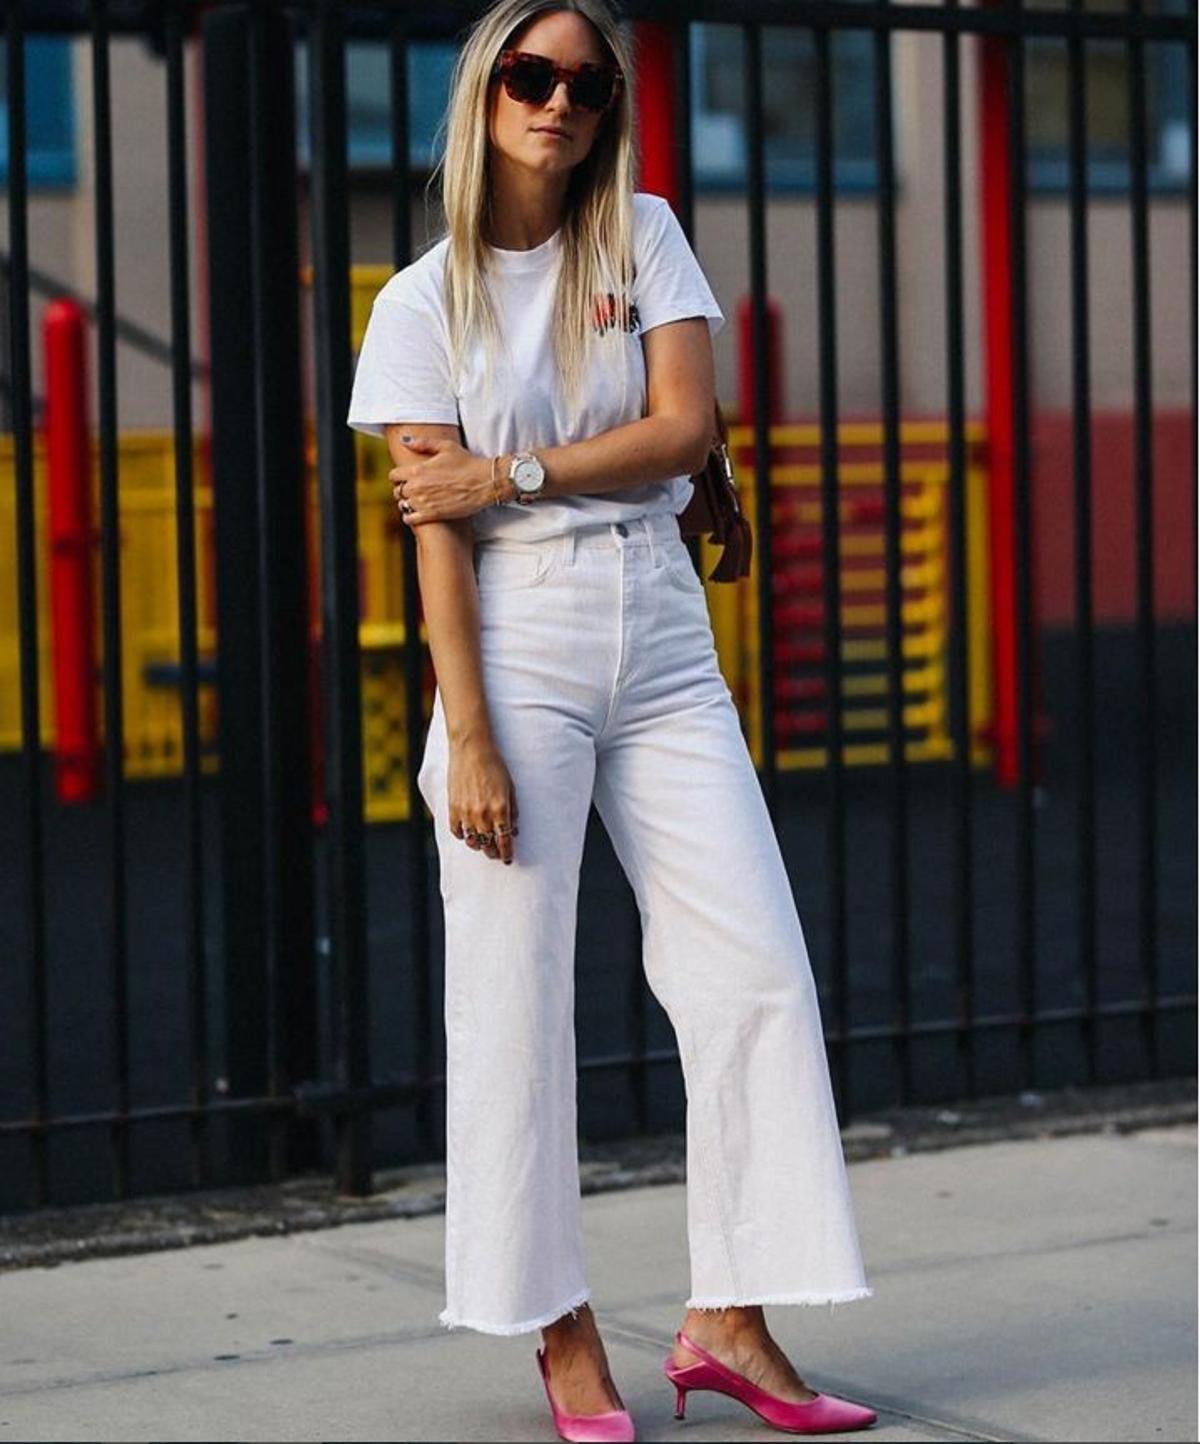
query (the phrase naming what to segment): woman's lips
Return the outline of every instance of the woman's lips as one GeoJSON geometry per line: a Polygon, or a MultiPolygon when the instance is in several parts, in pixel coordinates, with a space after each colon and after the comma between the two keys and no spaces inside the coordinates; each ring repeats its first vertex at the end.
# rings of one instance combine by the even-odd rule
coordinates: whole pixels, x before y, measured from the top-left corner
{"type": "Polygon", "coordinates": [[[567,135],[561,132],[545,128],[536,128],[535,133],[544,135],[563,140],[570,139],[567,135]]]}

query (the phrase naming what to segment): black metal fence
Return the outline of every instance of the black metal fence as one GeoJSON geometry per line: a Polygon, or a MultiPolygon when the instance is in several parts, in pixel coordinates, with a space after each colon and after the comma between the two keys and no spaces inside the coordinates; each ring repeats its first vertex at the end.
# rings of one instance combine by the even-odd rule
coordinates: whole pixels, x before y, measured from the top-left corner
{"type": "MultiPolygon", "coordinates": [[[[376,852],[367,846],[362,731],[353,437],[344,424],[350,385],[350,181],[344,59],[348,33],[386,43],[392,64],[392,263],[412,259],[405,57],[408,44],[463,25],[471,7],[340,3],[117,3],[6,6],[8,362],[14,487],[21,718],[20,768],[5,782],[7,941],[0,1172],[10,1181],[4,1206],[39,1205],[88,1190],[68,1181],[104,1156],[123,1195],[334,1164],[341,1190],[367,1192],[380,1162],[436,1156],[441,1145],[437,891],[433,850],[408,747],[410,817],[376,852]],[[80,855],[64,869],[62,818],[50,806],[40,709],[24,43],[35,32],[91,36],[105,800],[80,855]],[[165,68],[182,781],[148,821],[124,769],[111,40],[117,33],[150,36],[165,68]],[[204,159],[219,637],[220,778],[203,778],[199,730],[185,34],[203,36],[204,159]],[[328,821],[315,826],[310,761],[303,480],[299,214],[306,214],[311,264],[320,517],[320,724],[328,821]],[[103,971],[52,956],[55,909],[70,910],[84,874],[103,971]],[[140,854],[166,848],[177,868],[177,909],[160,916],[160,885],[140,854]],[[293,45],[303,44],[311,99],[299,116],[292,85],[293,45]],[[63,1083],[76,1048],[92,1048],[104,1062],[63,1083]],[[297,174],[295,126],[307,127],[311,167],[297,174]],[[138,923],[160,917],[172,946],[138,923]]],[[[1164,640],[1154,609],[1150,268],[1144,62],[1149,46],[1184,46],[1191,85],[1188,291],[1195,392],[1195,16],[1127,10],[746,0],[738,8],[744,67],[748,273],[755,355],[768,346],[763,26],[802,26],[812,37],[814,88],[795,99],[810,108],[814,138],[825,687],[840,698],[839,418],[832,46],[841,33],[872,36],[877,184],[878,346],[885,497],[888,764],[869,783],[844,766],[841,709],[829,706],[828,765],[807,781],[778,769],[772,706],[763,715],[763,787],[792,865],[821,986],[836,1091],[844,1120],[854,1112],[855,1078],[875,1069],[879,1103],[1187,1070],[1194,1066],[1194,748],[1192,627],[1164,640]],[[1018,785],[1004,794],[973,773],[968,719],[962,49],[996,36],[1008,59],[1018,785]],[[917,773],[905,760],[898,303],[904,280],[896,272],[892,42],[904,30],[940,36],[953,762],[917,773]],[[1076,628],[1048,684],[1074,721],[1058,789],[1040,781],[1036,745],[1023,65],[1025,42],[1051,35],[1067,46],[1076,628]],[[1137,628],[1112,683],[1136,699],[1128,745],[1105,760],[1093,615],[1087,142],[1084,56],[1091,42],[1126,47],[1131,185],[1137,628]],[[1136,917],[1106,975],[1101,933],[1127,902],[1136,917]],[[1120,1063],[1106,1049],[1106,1028],[1137,1030],[1120,1063]],[[1101,852],[1135,857],[1104,883],[1101,852]],[[1170,918],[1171,976],[1163,983],[1164,905],[1170,918]],[[930,927],[940,928],[943,963],[929,966],[930,927]]],[[[642,982],[632,898],[627,948],[604,962],[605,1004],[611,1014],[611,979],[624,969],[623,1002],[581,1050],[584,1094],[620,1101],[624,1127],[679,1126],[682,1108],[672,1037],[642,982]]],[[[772,494],[756,488],[760,695],[773,698],[777,682],[772,602],[772,494]]],[[[405,713],[409,738],[424,736],[427,664],[418,643],[416,568],[405,530],[405,713]]],[[[688,96],[688,23],[730,23],[725,4],[627,6],[627,15],[673,27],[682,113],[688,96]]],[[[758,477],[771,466],[765,366],[756,367],[754,460],[758,477]]],[[[689,231],[694,205],[689,128],[677,129],[681,218],[689,231]]],[[[598,945],[582,912],[581,967],[598,945]]]]}

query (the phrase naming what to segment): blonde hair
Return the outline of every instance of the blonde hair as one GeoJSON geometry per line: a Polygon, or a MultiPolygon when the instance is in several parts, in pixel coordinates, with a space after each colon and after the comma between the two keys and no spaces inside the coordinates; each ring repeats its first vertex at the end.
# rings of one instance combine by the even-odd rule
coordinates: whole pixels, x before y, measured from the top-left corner
{"type": "MultiPolygon", "coordinates": [[[[445,268],[444,296],[452,370],[458,377],[471,339],[482,334],[490,363],[502,338],[488,280],[490,255],[483,234],[490,211],[489,123],[489,81],[494,61],[532,19],[544,13],[570,10],[589,20],[626,80],[601,122],[588,155],[570,174],[560,238],[561,259],[552,323],[555,358],[569,412],[575,416],[595,339],[620,335],[630,326],[626,307],[633,293],[633,197],[636,173],[631,53],[609,0],[495,0],[471,26],[454,66],[449,104],[443,121],[447,145],[429,180],[432,189],[440,175],[448,245],[445,268]],[[615,331],[596,326],[594,319],[596,300],[611,297],[617,309],[615,331]]],[[[614,343],[603,348],[615,365],[623,359],[623,347],[614,343]]],[[[489,381],[495,367],[485,367],[489,381]]]]}

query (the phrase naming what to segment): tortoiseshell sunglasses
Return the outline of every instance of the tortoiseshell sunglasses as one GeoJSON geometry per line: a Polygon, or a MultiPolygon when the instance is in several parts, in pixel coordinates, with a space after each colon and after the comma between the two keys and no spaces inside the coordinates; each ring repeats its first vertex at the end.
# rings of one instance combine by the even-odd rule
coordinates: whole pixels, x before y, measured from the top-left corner
{"type": "Polygon", "coordinates": [[[623,73],[614,65],[599,65],[584,63],[574,67],[557,66],[550,58],[536,53],[510,49],[502,50],[490,74],[501,79],[510,98],[520,103],[541,104],[547,100],[560,80],[567,82],[568,94],[572,105],[592,111],[603,111],[614,97],[623,80],[623,73]]]}

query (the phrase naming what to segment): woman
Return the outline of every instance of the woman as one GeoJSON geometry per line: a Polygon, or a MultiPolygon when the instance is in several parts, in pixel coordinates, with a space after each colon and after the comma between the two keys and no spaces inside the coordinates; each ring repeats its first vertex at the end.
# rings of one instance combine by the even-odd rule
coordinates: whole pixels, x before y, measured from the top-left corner
{"type": "Polygon", "coordinates": [[[665,1371],[678,1390],[719,1388],[791,1432],[825,1432],[873,1423],[874,1412],[809,1390],[767,1331],[762,1305],[828,1303],[868,1297],[825,1058],[818,999],[786,872],[730,692],[719,669],[704,593],[675,519],[708,452],[715,390],[711,342],[724,318],[667,202],[635,189],[629,51],[606,0],[499,0],[477,20],[457,60],[442,167],[447,234],[378,292],[359,356],[348,423],[389,440],[396,502],[415,539],[424,614],[438,684],[418,782],[435,821],[445,915],[447,1075],[446,1325],[505,1335],[542,1330],[537,1360],[559,1435],[571,1439],[634,1438],[587,1300],[577,1159],[573,956],[579,871],[589,807],[593,800],[638,898],[647,978],[678,1036],[688,1100],[688,1229],[692,1292],[665,1371]]]}

